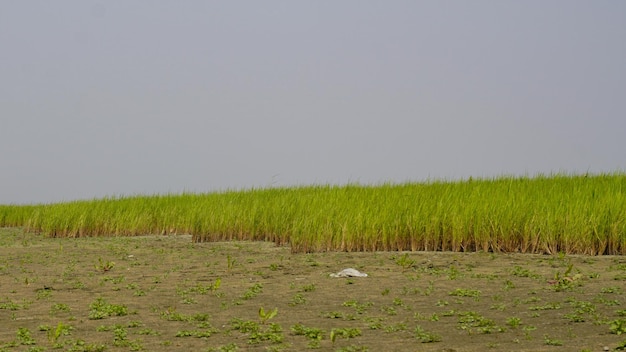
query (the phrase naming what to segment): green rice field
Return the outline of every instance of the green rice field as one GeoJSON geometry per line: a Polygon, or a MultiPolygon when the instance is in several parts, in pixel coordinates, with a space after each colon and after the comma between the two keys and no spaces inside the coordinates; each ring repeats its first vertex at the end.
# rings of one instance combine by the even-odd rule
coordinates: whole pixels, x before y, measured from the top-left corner
{"type": "Polygon", "coordinates": [[[626,174],[617,172],[597,175],[541,175],[530,177],[506,177],[396,184],[331,186],[327,185],[239,190],[200,194],[138,195],[49,204],[21,205],[0,205],[0,227],[20,227],[29,232],[42,233],[51,237],[130,236],[153,234],[191,234],[194,243],[230,240],[267,241],[290,246],[292,252],[357,251],[397,251],[518,252],[522,253],[607,255],[626,254],[626,174]]]}

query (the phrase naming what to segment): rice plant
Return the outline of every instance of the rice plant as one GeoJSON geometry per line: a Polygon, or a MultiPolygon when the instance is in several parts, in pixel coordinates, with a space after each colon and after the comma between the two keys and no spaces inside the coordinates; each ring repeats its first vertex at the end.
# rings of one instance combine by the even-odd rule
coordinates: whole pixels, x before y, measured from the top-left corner
{"type": "Polygon", "coordinates": [[[342,186],[318,185],[301,187],[236,190],[202,194],[192,193],[117,197],[53,204],[19,205],[0,205],[0,227],[22,227],[27,231],[44,233],[52,237],[113,236],[129,236],[151,234],[192,234],[194,242],[233,240],[272,241],[279,245],[289,245],[293,252],[348,251],[473,251],[539,253],[574,253],[594,255],[611,254],[626,254],[626,176],[622,173],[593,175],[540,175],[533,177],[507,177],[414,183],[370,185],[351,184],[342,186]]]}

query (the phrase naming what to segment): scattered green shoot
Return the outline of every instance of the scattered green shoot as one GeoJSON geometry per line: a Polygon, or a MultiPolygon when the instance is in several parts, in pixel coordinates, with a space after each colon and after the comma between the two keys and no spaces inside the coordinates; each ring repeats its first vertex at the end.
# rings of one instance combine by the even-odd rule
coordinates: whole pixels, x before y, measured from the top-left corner
{"type": "Polygon", "coordinates": [[[258,313],[260,319],[262,324],[265,324],[270,320],[276,316],[278,312],[278,311],[277,307],[272,310],[265,311],[264,307],[260,307],[258,313]]]}

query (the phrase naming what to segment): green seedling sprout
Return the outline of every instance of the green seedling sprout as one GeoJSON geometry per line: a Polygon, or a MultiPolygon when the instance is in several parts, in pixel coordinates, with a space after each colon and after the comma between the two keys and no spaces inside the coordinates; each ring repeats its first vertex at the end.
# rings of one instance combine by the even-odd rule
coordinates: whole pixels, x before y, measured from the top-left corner
{"type": "Polygon", "coordinates": [[[278,311],[277,307],[272,310],[267,311],[262,307],[260,307],[258,313],[260,319],[262,324],[266,324],[267,321],[273,318],[277,315],[278,311]]]}

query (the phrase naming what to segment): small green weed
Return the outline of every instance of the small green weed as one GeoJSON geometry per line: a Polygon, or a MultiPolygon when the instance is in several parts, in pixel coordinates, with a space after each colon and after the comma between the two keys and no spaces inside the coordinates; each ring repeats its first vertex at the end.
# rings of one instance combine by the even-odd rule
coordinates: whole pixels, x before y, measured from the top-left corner
{"type": "Polygon", "coordinates": [[[40,289],[36,290],[36,299],[39,300],[46,299],[50,299],[52,296],[52,290],[44,288],[42,289],[40,289]]]}
{"type": "Polygon", "coordinates": [[[618,334],[616,335],[626,334],[626,319],[616,319],[611,322],[610,325],[609,329],[612,334],[618,334]]]}
{"type": "Polygon", "coordinates": [[[481,292],[480,290],[466,289],[456,289],[448,293],[450,296],[465,297],[472,297],[476,299],[480,298],[481,292]]]}
{"type": "Polygon", "coordinates": [[[415,329],[415,338],[419,340],[422,343],[429,343],[440,342],[442,339],[440,335],[430,332],[427,331],[420,326],[418,325],[415,329]]]}
{"type": "Polygon", "coordinates": [[[503,289],[504,291],[508,291],[516,287],[514,283],[513,282],[509,280],[505,280],[504,286],[503,289]]]}
{"type": "Polygon", "coordinates": [[[177,332],[175,336],[178,337],[188,337],[203,338],[207,338],[219,331],[215,329],[207,329],[205,330],[182,330],[177,332]]]}
{"type": "Polygon", "coordinates": [[[52,345],[56,346],[60,337],[63,336],[68,336],[70,335],[73,328],[71,325],[67,325],[61,322],[59,322],[56,328],[47,330],[47,333],[48,339],[52,345]]]}
{"type": "Polygon", "coordinates": [[[558,292],[563,291],[571,290],[575,287],[580,286],[583,275],[579,273],[572,275],[573,268],[573,264],[569,264],[566,270],[562,275],[560,271],[556,272],[553,280],[549,281],[550,284],[553,285],[553,289],[558,292]]]}
{"type": "Polygon", "coordinates": [[[558,339],[551,338],[547,335],[544,335],[544,342],[546,345],[553,346],[561,346],[563,345],[563,341],[558,339]]]}
{"type": "Polygon", "coordinates": [[[533,337],[529,334],[533,331],[537,330],[536,326],[528,325],[529,326],[525,326],[521,329],[524,331],[525,337],[527,340],[531,340],[532,338],[533,337]]]}
{"type": "Polygon", "coordinates": [[[312,292],[316,290],[316,285],[314,284],[310,284],[302,286],[302,290],[305,292],[312,292]]]}
{"type": "Polygon", "coordinates": [[[359,336],[361,336],[361,330],[357,328],[335,328],[331,330],[330,335],[330,339],[333,343],[335,342],[337,338],[342,338],[346,339],[353,338],[359,336]]]}
{"type": "Polygon", "coordinates": [[[542,275],[539,275],[533,272],[528,269],[525,269],[519,266],[515,266],[514,268],[510,270],[511,275],[519,277],[526,277],[536,279],[540,279],[542,275]]]}
{"type": "Polygon", "coordinates": [[[617,351],[625,351],[626,349],[626,340],[623,341],[616,346],[614,350],[617,351]]]}
{"type": "Polygon", "coordinates": [[[70,308],[67,304],[61,303],[55,303],[57,304],[53,304],[51,308],[50,313],[54,315],[55,313],[60,312],[70,312],[71,309],[70,308]]]}
{"type": "Polygon", "coordinates": [[[230,254],[228,254],[227,257],[227,270],[230,272],[232,270],[236,263],[236,260],[232,258],[230,254]]]}
{"type": "Polygon", "coordinates": [[[406,253],[399,257],[393,257],[395,261],[396,264],[400,266],[405,270],[411,268],[415,266],[416,262],[414,259],[411,259],[408,253],[406,253]]]}
{"type": "Polygon", "coordinates": [[[472,328],[477,328],[478,332],[485,334],[496,332],[504,332],[504,328],[497,326],[493,320],[486,318],[478,313],[473,311],[468,311],[457,314],[459,315],[458,323],[461,330],[466,330],[470,334],[473,332],[472,328]]]}
{"type": "Polygon", "coordinates": [[[268,320],[272,319],[273,318],[277,315],[278,311],[277,307],[272,310],[265,311],[263,307],[260,307],[258,313],[260,319],[262,324],[266,324],[268,320]]]}
{"type": "Polygon", "coordinates": [[[233,318],[230,325],[232,329],[248,335],[248,344],[257,344],[263,341],[269,341],[277,344],[282,342],[284,338],[280,325],[274,323],[270,323],[265,330],[261,329],[258,323],[251,321],[242,320],[237,318],[233,318]]]}
{"type": "Polygon", "coordinates": [[[406,331],[407,329],[407,325],[404,323],[398,323],[390,325],[384,327],[384,331],[388,333],[403,331],[406,331]]]}
{"type": "Polygon", "coordinates": [[[34,345],[36,344],[35,340],[31,337],[29,328],[18,328],[17,333],[17,342],[21,345],[34,345]]]}
{"type": "Polygon", "coordinates": [[[335,352],[365,352],[369,351],[369,348],[366,346],[349,345],[349,346],[342,347],[335,350],[335,352]]]}
{"type": "Polygon", "coordinates": [[[292,334],[298,336],[304,336],[307,338],[314,340],[321,341],[325,335],[325,331],[321,329],[317,328],[313,328],[307,327],[301,324],[296,324],[291,327],[292,334]]]}
{"type": "Polygon", "coordinates": [[[362,314],[366,312],[367,308],[373,306],[373,302],[367,302],[361,303],[356,300],[352,299],[353,300],[349,300],[342,303],[342,306],[347,307],[352,307],[356,310],[357,314],[362,314]]]}
{"type": "Polygon", "coordinates": [[[95,269],[100,272],[104,273],[109,271],[113,269],[115,265],[115,262],[109,261],[105,261],[100,257],[97,264],[94,264],[95,269]]]}
{"type": "Polygon", "coordinates": [[[519,327],[521,323],[521,319],[517,317],[511,317],[507,319],[506,324],[512,328],[517,328],[519,327]]]}
{"type": "Polygon", "coordinates": [[[108,302],[101,297],[99,297],[93,302],[89,305],[90,310],[88,318],[93,320],[98,319],[102,319],[111,316],[124,316],[128,314],[128,310],[126,306],[122,305],[109,304],[108,302]]]}
{"type": "Polygon", "coordinates": [[[612,286],[610,287],[602,288],[601,291],[601,293],[608,294],[621,294],[622,292],[622,287],[612,286]]]}
{"type": "Polygon", "coordinates": [[[296,293],[292,298],[290,303],[289,304],[290,306],[294,306],[306,303],[306,298],[300,293],[296,293]]]}
{"type": "Polygon", "coordinates": [[[6,301],[8,302],[0,302],[0,310],[9,310],[14,311],[24,309],[28,309],[31,303],[24,300],[23,301],[22,303],[17,303],[10,300],[6,301]]]}
{"type": "Polygon", "coordinates": [[[552,302],[554,303],[548,303],[542,306],[537,306],[529,307],[529,310],[533,311],[552,310],[557,310],[561,308],[561,307],[560,303],[556,302],[552,302]]]}
{"type": "Polygon", "coordinates": [[[161,334],[157,331],[153,329],[149,328],[145,328],[140,330],[136,333],[139,335],[147,335],[156,336],[161,334]]]}
{"type": "Polygon", "coordinates": [[[262,292],[263,286],[262,284],[258,283],[256,283],[247,290],[244,293],[241,298],[245,300],[247,300],[251,299],[255,297],[262,292]]]}
{"type": "Polygon", "coordinates": [[[223,345],[216,348],[210,348],[206,351],[209,352],[234,352],[238,350],[238,348],[236,344],[234,343],[228,343],[230,344],[223,345]]]}

